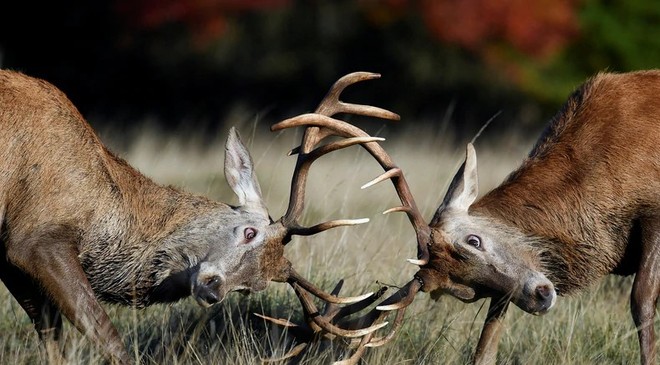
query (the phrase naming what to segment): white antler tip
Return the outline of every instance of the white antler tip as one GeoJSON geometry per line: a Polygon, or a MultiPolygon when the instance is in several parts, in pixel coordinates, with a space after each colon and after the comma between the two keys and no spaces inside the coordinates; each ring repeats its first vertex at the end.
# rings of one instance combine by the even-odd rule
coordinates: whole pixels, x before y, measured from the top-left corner
{"type": "Polygon", "coordinates": [[[374,185],[375,183],[372,181],[369,182],[361,186],[360,189],[363,190],[374,185]]]}
{"type": "Polygon", "coordinates": [[[407,259],[408,262],[414,265],[422,266],[428,263],[424,260],[414,259],[407,259]]]}
{"type": "Polygon", "coordinates": [[[384,215],[395,212],[406,212],[410,211],[409,209],[403,206],[398,206],[400,207],[395,207],[385,210],[382,214],[384,215]]]}
{"type": "Polygon", "coordinates": [[[337,304],[347,304],[359,302],[368,298],[372,296],[374,292],[371,292],[355,297],[343,297],[341,298],[341,302],[337,304]]]}
{"type": "Polygon", "coordinates": [[[380,311],[390,311],[395,310],[400,308],[400,303],[396,303],[394,304],[377,306],[376,309],[380,311]]]}

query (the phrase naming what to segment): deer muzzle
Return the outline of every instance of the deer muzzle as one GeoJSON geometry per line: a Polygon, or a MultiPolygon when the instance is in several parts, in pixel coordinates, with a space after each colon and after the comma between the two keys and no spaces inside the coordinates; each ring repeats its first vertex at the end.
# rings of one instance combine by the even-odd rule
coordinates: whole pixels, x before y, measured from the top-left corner
{"type": "Polygon", "coordinates": [[[204,307],[208,307],[223,300],[227,290],[223,290],[223,279],[217,275],[212,276],[198,279],[193,286],[193,295],[198,304],[204,307]]]}
{"type": "Polygon", "coordinates": [[[516,299],[514,297],[514,302],[518,307],[531,314],[538,315],[542,315],[548,312],[552,307],[556,301],[557,295],[553,284],[544,276],[539,274],[539,275],[528,279],[523,285],[521,298],[516,299]]]}

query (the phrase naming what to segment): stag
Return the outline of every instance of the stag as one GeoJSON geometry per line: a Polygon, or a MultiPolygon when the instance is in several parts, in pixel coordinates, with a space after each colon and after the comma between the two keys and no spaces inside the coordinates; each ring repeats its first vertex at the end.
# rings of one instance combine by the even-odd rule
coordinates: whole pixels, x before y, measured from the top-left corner
{"type": "Polygon", "coordinates": [[[429,292],[433,298],[448,294],[468,303],[490,297],[489,307],[474,358],[476,364],[491,364],[495,362],[504,319],[510,301],[528,313],[539,315],[547,313],[555,304],[557,296],[575,293],[593,284],[608,274],[635,275],[631,296],[631,313],[639,335],[641,364],[654,364],[656,360],[654,326],[655,307],[660,291],[660,185],[660,102],[660,70],[626,73],[599,73],[576,90],[553,118],[522,165],[507,177],[503,183],[478,199],[477,161],[474,147],[468,143],[465,161],[454,177],[441,204],[428,225],[417,207],[402,172],[381,148],[373,154],[387,172],[365,186],[391,179],[403,205],[385,212],[406,212],[417,234],[418,257],[408,261],[421,267],[413,279],[397,293],[399,297],[384,302],[376,309],[383,310],[401,309],[389,334],[379,340],[371,340],[364,346],[378,346],[390,340],[401,323],[400,316],[418,291],[429,292]]]}
{"type": "MultiPolygon", "coordinates": [[[[323,291],[296,273],[282,251],[293,235],[312,235],[334,227],[358,224],[367,220],[334,220],[307,227],[298,223],[303,211],[306,179],[311,164],[321,156],[338,149],[378,140],[371,137],[342,140],[318,146],[321,139],[313,130],[306,131],[292,179],[289,208],[283,217],[274,222],[269,216],[249,153],[235,129],[231,128],[226,144],[225,177],[240,202],[235,206],[156,184],[107,149],[78,111],[62,92],[49,83],[14,71],[0,70],[0,258],[0,279],[32,320],[49,360],[62,360],[61,347],[62,315],[66,318],[114,363],[127,364],[133,361],[100,302],[115,303],[141,308],[154,303],[172,302],[191,295],[203,308],[218,303],[231,291],[251,292],[265,289],[269,281],[288,282],[299,296],[306,317],[318,332],[339,337],[360,338],[387,324],[383,322],[357,328],[357,322],[339,326],[338,321],[375,301],[383,291],[345,299],[323,291]],[[342,311],[331,316],[321,315],[309,295],[316,297],[342,311]]],[[[380,77],[376,74],[356,73],[341,79],[319,108],[388,119],[399,119],[396,114],[377,107],[340,103],[337,96],[345,87],[356,82],[380,77]]]]}

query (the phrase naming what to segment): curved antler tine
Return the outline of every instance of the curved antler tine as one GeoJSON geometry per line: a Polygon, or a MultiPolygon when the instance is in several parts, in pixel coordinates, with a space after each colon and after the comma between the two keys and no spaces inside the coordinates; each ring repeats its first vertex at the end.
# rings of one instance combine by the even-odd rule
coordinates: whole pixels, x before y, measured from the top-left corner
{"type": "Polygon", "coordinates": [[[381,108],[367,105],[355,104],[339,102],[336,111],[333,115],[339,113],[344,113],[360,115],[365,116],[375,117],[383,119],[394,120],[400,120],[400,116],[397,114],[388,110],[381,108]]]}
{"type": "Polygon", "coordinates": [[[356,127],[350,124],[326,115],[311,113],[307,113],[283,120],[271,126],[271,131],[278,131],[284,129],[303,126],[308,127],[312,127],[327,128],[333,130],[335,133],[344,137],[370,137],[367,133],[356,127]]]}
{"type": "Polygon", "coordinates": [[[380,323],[366,328],[351,330],[344,329],[334,325],[326,318],[321,315],[309,296],[307,292],[303,290],[301,286],[294,282],[290,284],[292,285],[305,311],[307,317],[323,330],[329,333],[342,337],[346,337],[350,338],[355,337],[362,337],[387,325],[389,323],[387,322],[380,323]]]}
{"type": "Polygon", "coordinates": [[[387,335],[379,338],[373,339],[364,345],[367,347],[379,347],[384,345],[390,342],[395,336],[398,331],[402,325],[405,313],[406,306],[398,311],[390,331],[387,335]]]}
{"type": "Polygon", "coordinates": [[[345,323],[341,323],[342,328],[350,328],[364,326],[365,323],[373,325],[380,322],[387,316],[387,312],[396,310],[397,314],[390,331],[387,335],[370,341],[363,346],[372,347],[377,347],[385,344],[391,340],[402,325],[406,309],[412,303],[415,296],[423,286],[422,281],[418,278],[414,278],[395,293],[382,302],[383,303],[361,317],[352,319],[345,323]]]}
{"type": "Polygon", "coordinates": [[[382,311],[388,311],[400,309],[409,306],[412,302],[415,296],[423,286],[423,282],[417,276],[415,278],[402,287],[401,289],[391,296],[382,302],[381,305],[377,306],[376,309],[382,311]]]}
{"type": "Polygon", "coordinates": [[[347,304],[359,302],[372,296],[374,292],[370,292],[359,296],[351,297],[340,297],[333,295],[329,294],[317,287],[313,284],[298,274],[295,270],[291,269],[289,279],[288,281],[291,285],[296,284],[303,288],[308,292],[312,294],[322,300],[328,302],[338,304],[347,304]]]}
{"type": "Polygon", "coordinates": [[[366,350],[366,346],[370,341],[373,334],[372,332],[361,339],[360,343],[354,353],[347,359],[334,362],[333,365],[353,365],[357,364],[362,356],[366,350]]]}
{"type": "Polygon", "coordinates": [[[330,116],[340,113],[354,113],[364,115],[381,117],[378,115],[396,116],[393,118],[385,117],[385,119],[398,119],[398,115],[383,109],[368,106],[343,103],[339,99],[340,95],[346,87],[361,81],[377,79],[381,77],[381,74],[366,72],[355,72],[344,76],[335,82],[317,108],[315,113],[330,116]],[[362,112],[364,110],[374,108],[378,110],[362,112]],[[381,113],[383,111],[386,113],[381,113]]]}
{"type": "Polygon", "coordinates": [[[359,144],[363,144],[371,142],[377,142],[386,140],[380,137],[375,137],[368,136],[364,137],[353,137],[338,141],[327,144],[317,148],[309,154],[309,158],[314,160],[326,154],[340,149],[359,144]]]}
{"type": "MultiPolygon", "coordinates": [[[[381,297],[387,291],[388,287],[383,286],[369,297],[362,300],[358,302],[352,303],[339,309],[336,314],[328,313],[328,316],[332,314],[335,322],[339,321],[346,317],[359,312],[368,307],[381,297]]],[[[361,323],[369,323],[365,315],[361,320],[353,322],[356,325],[347,327],[348,328],[353,328],[361,323]]],[[[372,322],[373,322],[373,318],[370,318],[372,322]]]]}
{"type": "Polygon", "coordinates": [[[388,169],[382,174],[362,186],[361,189],[365,189],[383,181],[391,179],[404,205],[388,209],[382,213],[385,214],[396,212],[403,212],[407,214],[412,223],[417,235],[418,249],[418,259],[406,259],[409,263],[421,266],[427,265],[430,257],[428,249],[428,244],[430,236],[430,228],[421,219],[421,215],[417,209],[404,177],[401,169],[397,167],[393,167],[388,169]]]}
{"type": "Polygon", "coordinates": [[[401,176],[402,173],[400,168],[396,167],[398,168],[392,168],[386,171],[382,174],[362,186],[361,185],[361,189],[365,189],[374,185],[380,182],[391,179],[396,176],[401,176]]]}
{"type": "Polygon", "coordinates": [[[346,219],[334,220],[325,222],[309,227],[302,227],[298,226],[289,228],[289,233],[292,235],[306,236],[313,235],[332,228],[343,226],[349,226],[363,224],[369,222],[369,218],[362,218],[358,219],[346,219]]]}
{"type": "Polygon", "coordinates": [[[270,322],[283,327],[291,328],[298,327],[298,325],[285,319],[280,319],[267,316],[257,313],[253,313],[254,315],[263,319],[270,322]]]}
{"type": "Polygon", "coordinates": [[[415,278],[407,284],[399,291],[382,303],[390,302],[389,301],[402,295],[401,300],[397,303],[388,304],[377,306],[376,309],[382,311],[388,311],[394,309],[398,310],[390,332],[385,336],[372,340],[364,346],[369,347],[377,347],[385,345],[392,340],[402,325],[406,309],[412,302],[415,296],[423,286],[421,279],[415,278]]]}

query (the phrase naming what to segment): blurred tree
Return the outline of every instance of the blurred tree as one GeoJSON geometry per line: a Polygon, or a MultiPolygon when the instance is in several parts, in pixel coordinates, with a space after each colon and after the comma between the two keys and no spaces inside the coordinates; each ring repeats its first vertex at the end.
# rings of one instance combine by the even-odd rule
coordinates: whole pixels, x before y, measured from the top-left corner
{"type": "Polygon", "coordinates": [[[529,123],[546,119],[576,86],[601,68],[617,71],[654,67],[660,64],[660,3],[641,0],[331,0],[121,0],[71,1],[66,4],[28,0],[9,0],[0,15],[0,61],[3,67],[16,68],[54,82],[66,92],[85,114],[96,113],[114,120],[134,120],[149,116],[176,125],[188,120],[215,122],[237,106],[276,118],[290,114],[291,109],[309,108],[339,75],[360,69],[383,73],[384,79],[354,91],[351,98],[387,106],[415,121],[436,123],[445,120],[454,128],[469,133],[499,110],[504,110],[499,119],[529,123]]]}

